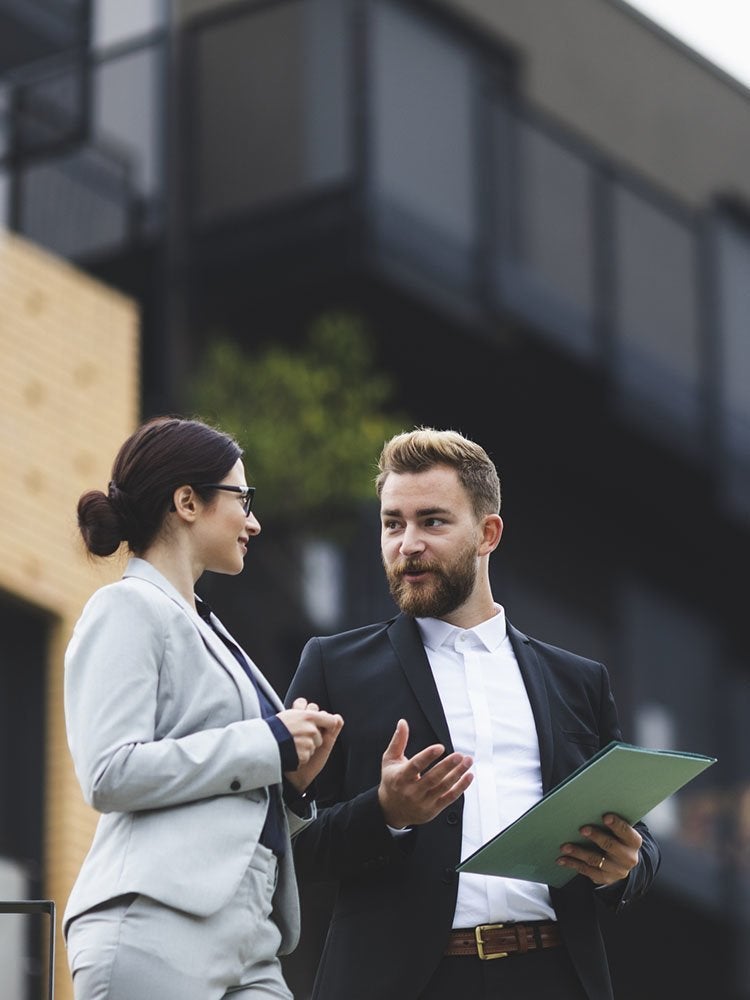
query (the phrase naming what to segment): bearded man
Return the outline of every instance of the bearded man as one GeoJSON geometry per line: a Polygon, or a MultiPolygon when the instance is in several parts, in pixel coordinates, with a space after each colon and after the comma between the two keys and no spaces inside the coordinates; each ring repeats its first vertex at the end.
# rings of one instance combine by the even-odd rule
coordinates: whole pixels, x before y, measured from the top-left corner
{"type": "Polygon", "coordinates": [[[526,636],[511,625],[490,591],[489,560],[501,539],[500,486],[496,468],[482,447],[455,432],[420,428],[389,440],[380,455],[377,489],[381,505],[381,552],[390,590],[402,613],[392,620],[333,636],[313,638],[306,646],[287,697],[290,705],[302,692],[326,711],[343,715],[346,724],[318,781],[318,816],[295,840],[295,858],[300,879],[333,879],[339,884],[334,913],[313,991],[314,1000],[508,1000],[549,997],[558,1000],[611,1000],[612,988],[595,908],[600,904],[622,911],[649,888],[660,862],[658,847],[642,822],[633,827],[616,815],[605,814],[600,825],[581,828],[581,843],[561,845],[559,863],[577,875],[560,890],[537,883],[455,872],[456,866],[610,741],[622,738],[605,666],[526,636]]]}

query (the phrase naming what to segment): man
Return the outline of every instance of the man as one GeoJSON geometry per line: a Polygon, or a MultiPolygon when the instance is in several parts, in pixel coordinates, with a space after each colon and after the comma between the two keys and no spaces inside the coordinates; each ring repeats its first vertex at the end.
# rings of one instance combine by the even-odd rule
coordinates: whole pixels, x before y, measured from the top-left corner
{"type": "Polygon", "coordinates": [[[659,851],[645,826],[606,814],[600,826],[582,828],[581,844],[562,844],[558,863],[579,874],[561,889],[516,880],[455,873],[455,866],[611,740],[621,737],[607,673],[603,665],[527,637],[511,625],[490,592],[489,559],[501,539],[500,486],[495,467],[481,447],[455,432],[423,428],[391,438],[381,453],[377,489],[381,504],[381,550],[391,592],[402,613],[395,620],[308,642],[289,692],[289,702],[303,693],[327,711],[341,714],[347,722],[318,783],[319,816],[297,839],[294,853],[301,878],[337,879],[339,890],[313,996],[322,1000],[438,1000],[551,997],[555,1000],[605,1000],[613,995],[596,915],[596,900],[620,910],[647,891],[659,864],[659,851]]]}

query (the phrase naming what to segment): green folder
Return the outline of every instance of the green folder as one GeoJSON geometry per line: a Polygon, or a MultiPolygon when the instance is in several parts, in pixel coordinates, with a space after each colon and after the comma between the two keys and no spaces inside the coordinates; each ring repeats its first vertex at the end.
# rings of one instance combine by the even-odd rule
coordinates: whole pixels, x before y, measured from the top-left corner
{"type": "Polygon", "coordinates": [[[456,868],[458,872],[503,876],[561,887],[577,875],[576,871],[556,865],[561,845],[567,842],[584,842],[579,829],[585,825],[602,825],[602,814],[610,812],[620,815],[631,824],[636,823],[652,809],[714,763],[716,758],[690,753],[649,749],[619,742],[612,742],[587,761],[516,820],[486,843],[456,868]]]}

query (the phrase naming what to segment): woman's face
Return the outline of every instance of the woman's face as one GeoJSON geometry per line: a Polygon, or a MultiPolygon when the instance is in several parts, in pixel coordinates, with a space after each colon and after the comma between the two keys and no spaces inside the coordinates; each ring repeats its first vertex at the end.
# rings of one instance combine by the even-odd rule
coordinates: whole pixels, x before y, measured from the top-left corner
{"type": "MultiPolygon", "coordinates": [[[[245,514],[241,494],[217,489],[215,496],[201,507],[199,516],[195,524],[197,531],[195,537],[197,548],[196,554],[204,569],[235,576],[242,571],[250,537],[260,534],[261,526],[253,513],[245,514]]],[[[239,459],[222,481],[222,485],[247,486],[243,463],[239,459]]]]}

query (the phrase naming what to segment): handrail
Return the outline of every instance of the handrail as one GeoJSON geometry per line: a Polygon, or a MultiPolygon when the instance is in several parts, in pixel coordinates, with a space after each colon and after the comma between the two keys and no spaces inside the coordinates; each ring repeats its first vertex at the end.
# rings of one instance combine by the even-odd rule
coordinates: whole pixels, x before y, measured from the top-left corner
{"type": "Polygon", "coordinates": [[[55,951],[55,904],[53,900],[28,900],[0,901],[0,914],[24,914],[47,913],[49,917],[48,974],[48,1000],[54,1000],[54,973],[55,951]]]}

